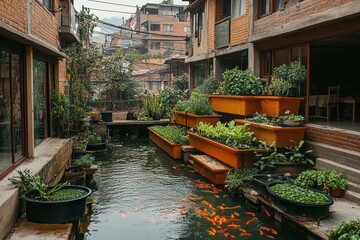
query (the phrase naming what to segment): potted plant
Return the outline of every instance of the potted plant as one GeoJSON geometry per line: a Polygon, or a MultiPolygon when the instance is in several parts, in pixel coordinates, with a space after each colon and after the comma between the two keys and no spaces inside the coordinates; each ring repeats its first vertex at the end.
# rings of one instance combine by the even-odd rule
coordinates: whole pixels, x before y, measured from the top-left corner
{"type": "Polygon", "coordinates": [[[88,140],[86,150],[89,151],[99,151],[104,150],[106,149],[107,141],[103,140],[102,139],[100,135],[96,133],[92,133],[88,136],[88,140]]]}
{"type": "Polygon", "coordinates": [[[360,239],[360,221],[358,218],[357,220],[353,220],[346,222],[341,222],[341,224],[334,229],[330,231],[329,238],[329,240],[355,240],[360,239]]]}
{"type": "Polygon", "coordinates": [[[224,95],[209,95],[210,100],[212,106],[215,111],[220,112],[239,115],[246,116],[252,116],[256,112],[260,110],[260,105],[259,100],[254,96],[259,95],[263,92],[263,86],[261,80],[252,73],[249,69],[244,71],[240,70],[237,67],[231,70],[227,69],[223,74],[224,81],[221,87],[221,91],[224,95]]]}
{"type": "Polygon", "coordinates": [[[254,168],[251,168],[235,169],[234,168],[227,172],[227,173],[225,181],[225,186],[228,191],[233,195],[244,194],[242,193],[249,192],[251,188],[251,176],[257,173],[258,173],[258,169],[254,168]]]}
{"type": "Polygon", "coordinates": [[[215,115],[212,109],[209,99],[206,95],[201,94],[197,92],[193,92],[191,96],[188,101],[179,100],[171,114],[171,122],[192,128],[196,128],[199,123],[202,122],[209,123],[213,125],[220,121],[222,115],[215,115]]]}
{"type": "Polygon", "coordinates": [[[92,164],[93,166],[94,161],[94,157],[91,155],[89,154],[87,154],[82,156],[78,159],[75,159],[73,162],[75,166],[79,166],[85,169],[91,167],[92,164]]]}
{"type": "MultiPolygon", "coordinates": [[[[299,92],[299,87],[301,82],[304,82],[307,78],[307,72],[305,66],[300,64],[299,62],[292,62],[289,67],[285,64],[274,68],[274,74],[273,78],[270,83],[267,84],[263,93],[271,96],[263,96],[259,97],[262,111],[264,113],[269,117],[276,116],[284,115],[285,111],[289,110],[293,113],[297,114],[300,106],[300,102],[304,99],[302,97],[288,97],[293,95],[288,92],[292,93],[294,88],[299,92]]],[[[295,94],[297,96],[300,94],[295,94]]]]}
{"type": "Polygon", "coordinates": [[[283,124],[284,120],[288,118],[299,119],[303,119],[302,115],[290,115],[280,116],[277,118],[268,118],[265,114],[255,113],[252,118],[240,119],[234,121],[239,125],[248,124],[249,130],[253,132],[255,137],[257,141],[263,141],[268,146],[272,144],[273,146],[278,148],[293,147],[298,145],[300,141],[304,139],[305,129],[304,127],[289,127],[283,124]]]}
{"type": "Polygon", "coordinates": [[[295,180],[294,183],[299,185],[307,187],[316,189],[321,191],[324,190],[325,182],[327,177],[327,173],[321,170],[305,170],[307,171],[303,171],[295,180]]]}
{"type": "Polygon", "coordinates": [[[101,119],[101,115],[99,111],[95,110],[94,110],[90,112],[90,118],[92,121],[92,122],[96,123],[100,121],[101,119]]]}
{"type": "Polygon", "coordinates": [[[270,200],[271,199],[270,194],[267,189],[267,185],[271,183],[286,182],[290,182],[292,181],[288,178],[282,175],[272,174],[255,174],[251,176],[251,180],[254,190],[258,193],[263,197],[268,200],[270,200]]]}
{"type": "Polygon", "coordinates": [[[279,123],[280,126],[291,127],[298,127],[302,126],[304,121],[304,117],[301,115],[290,114],[290,112],[291,111],[287,110],[285,111],[285,115],[281,116],[278,117],[279,123]]]}
{"type": "Polygon", "coordinates": [[[294,184],[288,183],[271,183],[266,187],[271,195],[271,202],[283,211],[290,214],[306,218],[317,219],[323,218],[327,216],[329,212],[329,208],[333,203],[333,199],[328,195],[316,190],[294,184]]]}
{"type": "Polygon", "coordinates": [[[335,170],[336,169],[332,169],[332,170],[328,172],[326,178],[325,183],[325,187],[328,191],[331,196],[336,197],[341,197],[346,189],[347,185],[347,182],[344,174],[335,170]]]}
{"type": "Polygon", "coordinates": [[[149,138],[157,145],[172,157],[176,159],[181,159],[182,155],[181,146],[188,143],[188,136],[186,135],[186,131],[182,127],[174,126],[152,126],[148,128],[149,132],[149,138]]]}
{"type": "MultiPolygon", "coordinates": [[[[210,124],[200,123],[196,131],[197,132],[188,132],[190,143],[190,145],[202,152],[213,157],[222,162],[239,169],[247,167],[251,167],[255,159],[254,150],[262,146],[259,144],[254,142],[253,133],[248,131],[246,125],[242,126],[236,126],[234,121],[227,123],[221,123],[219,122],[214,126],[210,124]]],[[[265,151],[261,149],[257,151],[265,151]]]]}

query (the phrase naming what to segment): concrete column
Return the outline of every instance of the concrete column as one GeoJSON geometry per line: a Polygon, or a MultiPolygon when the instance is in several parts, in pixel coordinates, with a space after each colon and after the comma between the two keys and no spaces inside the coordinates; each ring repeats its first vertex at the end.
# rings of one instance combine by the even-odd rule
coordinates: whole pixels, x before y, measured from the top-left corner
{"type": "Polygon", "coordinates": [[[216,81],[222,81],[222,75],[223,71],[220,63],[219,57],[214,57],[213,60],[213,65],[214,77],[216,81]]]}
{"type": "Polygon", "coordinates": [[[33,92],[33,49],[31,46],[27,46],[26,51],[26,67],[25,90],[26,102],[25,100],[26,108],[26,119],[25,126],[26,124],[25,130],[26,128],[25,136],[27,148],[27,151],[26,156],[31,158],[34,157],[34,115],[33,92]]]}
{"type": "Polygon", "coordinates": [[[248,59],[249,69],[251,69],[256,76],[260,76],[260,51],[257,49],[255,44],[253,43],[249,43],[248,46],[248,59]]]}

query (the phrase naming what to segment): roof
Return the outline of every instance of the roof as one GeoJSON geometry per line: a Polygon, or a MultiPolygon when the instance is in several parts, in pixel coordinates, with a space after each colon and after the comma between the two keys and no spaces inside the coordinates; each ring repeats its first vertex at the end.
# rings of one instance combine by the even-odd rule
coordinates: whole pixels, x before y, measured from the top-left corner
{"type": "Polygon", "coordinates": [[[165,64],[168,64],[175,61],[179,62],[180,61],[184,61],[185,63],[185,59],[188,57],[185,55],[175,54],[177,55],[173,55],[169,57],[165,60],[165,64]]]}
{"type": "Polygon", "coordinates": [[[195,0],[194,2],[187,6],[184,10],[186,11],[190,11],[190,12],[195,10],[201,6],[205,4],[205,0],[195,0]]]}

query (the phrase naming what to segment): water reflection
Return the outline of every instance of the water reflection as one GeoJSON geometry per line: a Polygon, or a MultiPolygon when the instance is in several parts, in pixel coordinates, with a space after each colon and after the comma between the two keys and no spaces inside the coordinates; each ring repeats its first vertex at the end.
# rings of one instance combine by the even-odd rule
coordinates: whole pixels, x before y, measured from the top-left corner
{"type": "Polygon", "coordinates": [[[237,239],[241,238],[254,239],[306,239],[293,232],[287,232],[279,226],[274,225],[273,218],[265,213],[259,213],[248,207],[241,199],[231,197],[221,188],[212,184],[195,172],[181,161],[176,161],[150,144],[148,140],[126,140],[121,147],[116,148],[106,157],[98,156],[97,161],[99,169],[95,176],[99,188],[93,195],[95,199],[91,221],[84,239],[181,239],[185,240],[202,239],[237,239]]]}

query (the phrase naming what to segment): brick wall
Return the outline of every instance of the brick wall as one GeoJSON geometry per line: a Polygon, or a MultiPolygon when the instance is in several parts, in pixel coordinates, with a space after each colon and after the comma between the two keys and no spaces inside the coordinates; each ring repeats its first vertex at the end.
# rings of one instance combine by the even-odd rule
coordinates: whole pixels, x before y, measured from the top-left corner
{"type": "Polygon", "coordinates": [[[360,134],[356,132],[344,130],[345,129],[328,128],[324,128],[324,126],[313,125],[311,126],[306,126],[305,137],[308,140],[314,141],[338,147],[355,151],[360,153],[360,134]]]}
{"type": "MultiPolygon", "coordinates": [[[[59,35],[58,30],[61,23],[61,16],[60,12],[53,13],[49,11],[40,3],[36,0],[32,0],[31,19],[31,33],[35,36],[45,41],[51,45],[57,48],[59,44],[59,35]]],[[[55,6],[55,10],[59,5],[61,0],[54,0],[55,6]]]]}
{"type": "Polygon", "coordinates": [[[215,23],[217,18],[216,9],[216,2],[219,0],[209,0],[208,10],[208,51],[210,52],[214,51],[215,47],[215,23]]]}
{"type": "Polygon", "coordinates": [[[354,2],[359,0],[305,0],[301,2],[297,0],[289,0],[286,5],[284,10],[278,11],[273,13],[268,16],[259,19],[254,22],[254,32],[260,32],[268,29],[272,27],[279,26],[286,23],[295,21],[327,10],[339,7],[339,6],[354,2]]]}
{"type": "Polygon", "coordinates": [[[22,0],[8,0],[4,1],[0,1],[0,22],[7,24],[24,33],[26,32],[26,1],[22,0]]]}
{"type": "Polygon", "coordinates": [[[232,46],[243,44],[247,42],[248,41],[249,25],[249,5],[247,0],[246,3],[246,13],[237,17],[232,19],[231,22],[230,44],[232,46]]]}

